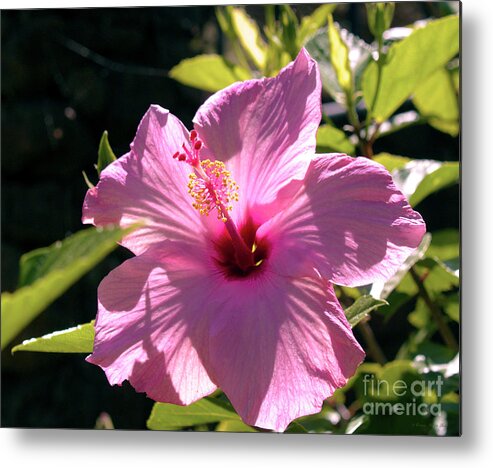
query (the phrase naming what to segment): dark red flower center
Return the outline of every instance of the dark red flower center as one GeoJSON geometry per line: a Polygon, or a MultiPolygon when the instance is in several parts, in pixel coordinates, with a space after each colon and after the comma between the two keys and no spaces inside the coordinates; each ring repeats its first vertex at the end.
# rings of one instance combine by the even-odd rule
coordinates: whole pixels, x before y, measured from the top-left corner
{"type": "Polygon", "coordinates": [[[265,261],[267,260],[269,252],[269,244],[267,239],[259,239],[257,235],[258,227],[253,221],[250,216],[238,229],[239,233],[247,247],[252,251],[253,257],[253,265],[246,267],[240,266],[235,248],[230,236],[225,228],[218,239],[213,243],[217,254],[214,260],[224,275],[229,278],[245,278],[261,272],[265,267],[265,261]]]}

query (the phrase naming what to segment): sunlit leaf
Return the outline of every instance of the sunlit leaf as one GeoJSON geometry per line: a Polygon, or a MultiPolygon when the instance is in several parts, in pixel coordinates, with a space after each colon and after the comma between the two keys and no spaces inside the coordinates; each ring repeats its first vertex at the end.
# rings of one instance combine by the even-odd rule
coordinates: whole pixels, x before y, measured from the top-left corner
{"type": "Polygon", "coordinates": [[[207,55],[201,55],[181,61],[180,63],[171,69],[169,76],[174,79],[185,85],[211,92],[215,92],[228,86],[238,81],[242,81],[251,78],[251,72],[231,63],[221,56],[213,54],[207,55]]]}
{"type": "Polygon", "coordinates": [[[345,310],[345,314],[348,321],[352,327],[356,326],[362,319],[366,317],[369,313],[378,308],[388,304],[385,300],[377,299],[369,295],[364,295],[359,298],[349,307],[345,310]]]}
{"type": "Polygon", "coordinates": [[[408,315],[408,321],[416,328],[421,329],[427,327],[431,320],[431,316],[430,311],[428,307],[425,303],[422,298],[418,298],[414,311],[408,315]]]}
{"type": "Polygon", "coordinates": [[[395,155],[388,153],[380,153],[371,158],[375,161],[381,164],[390,172],[394,171],[396,169],[400,169],[402,168],[413,159],[407,157],[395,155]]]}
{"type": "Polygon", "coordinates": [[[203,424],[215,423],[226,420],[230,420],[241,421],[239,417],[227,404],[212,398],[207,397],[187,406],[181,406],[164,403],[155,403],[153,407],[149,418],[147,422],[147,427],[152,430],[178,430],[187,427],[203,424]]]}
{"type": "MultiPolygon", "coordinates": [[[[414,110],[410,110],[393,115],[387,120],[379,124],[379,127],[377,131],[377,138],[381,138],[415,125],[424,124],[428,122],[427,118],[422,116],[414,110]]],[[[374,133],[376,129],[375,124],[371,124],[369,128],[370,134],[374,133]]]]}
{"type": "Polygon", "coordinates": [[[355,155],[355,146],[351,142],[343,131],[331,125],[327,124],[319,127],[317,133],[317,150],[319,153],[326,152],[339,152],[351,155],[355,155]]]}
{"type": "Polygon", "coordinates": [[[412,206],[415,206],[431,194],[457,183],[459,180],[459,175],[460,171],[458,162],[444,162],[438,169],[426,175],[411,196],[409,201],[412,206]]]}
{"type": "MultiPolygon", "coordinates": [[[[417,410],[405,411],[406,405],[420,405],[430,392],[426,386],[422,394],[412,390],[414,382],[423,380],[413,362],[408,360],[395,360],[384,365],[375,373],[366,372],[361,374],[353,386],[362,405],[364,416],[362,421],[351,432],[357,434],[428,434],[432,427],[434,418],[430,415],[421,415],[417,410]]],[[[418,387],[420,392],[423,387],[418,387]]]]}
{"type": "Polygon", "coordinates": [[[454,294],[446,298],[442,305],[445,311],[449,318],[458,323],[460,320],[460,302],[458,294],[454,294]]]}
{"type": "Polygon", "coordinates": [[[347,93],[352,92],[353,84],[352,72],[349,60],[349,48],[341,37],[339,30],[335,25],[331,14],[328,17],[328,26],[329,48],[330,60],[335,71],[340,87],[347,93]]]}
{"type": "Polygon", "coordinates": [[[419,159],[410,161],[404,166],[392,172],[393,178],[396,185],[408,199],[411,205],[415,206],[431,194],[456,183],[459,179],[459,162],[444,162],[432,160],[419,159]]]}
{"type": "Polygon", "coordinates": [[[380,78],[377,62],[373,62],[368,65],[363,77],[363,93],[367,107],[371,109],[371,114],[378,122],[382,122],[389,118],[406,99],[438,69],[446,65],[459,51],[459,16],[454,15],[428,22],[425,26],[417,28],[407,37],[401,41],[391,45],[385,59],[380,78]]]}
{"type": "Polygon", "coordinates": [[[320,6],[314,10],[311,14],[302,18],[300,27],[298,33],[298,40],[300,45],[302,45],[313,35],[322,27],[326,24],[329,13],[330,14],[334,11],[338,4],[326,4],[320,6]]]}
{"type": "Polygon", "coordinates": [[[103,169],[116,160],[116,157],[109,143],[108,136],[108,132],[104,131],[101,138],[98,151],[98,156],[97,167],[98,175],[101,173],[103,169]]]}
{"type": "Polygon", "coordinates": [[[243,8],[233,7],[227,7],[230,12],[232,23],[234,27],[239,41],[244,50],[247,52],[248,56],[259,70],[264,70],[266,63],[266,45],[261,36],[257,23],[251,18],[247,14],[243,8]]]}
{"type": "Polygon", "coordinates": [[[41,337],[25,340],[23,343],[12,348],[12,353],[19,351],[49,352],[54,353],[90,353],[93,351],[94,335],[94,320],[92,322],[80,325],[63,330],[50,333],[41,337]]]}
{"type": "MultiPolygon", "coordinates": [[[[371,295],[376,298],[383,300],[389,297],[390,293],[399,285],[410,269],[414,265],[421,259],[423,258],[431,242],[431,234],[426,233],[417,249],[404,261],[402,265],[393,276],[386,281],[380,281],[373,283],[371,290],[371,295]]],[[[411,293],[407,293],[408,296],[412,295],[414,291],[411,293]]]]}
{"type": "MultiPolygon", "coordinates": [[[[415,263],[414,267],[418,275],[421,279],[428,292],[432,295],[452,290],[459,286],[459,276],[458,272],[451,269],[437,258],[425,258],[415,263]]],[[[411,276],[407,274],[398,285],[397,290],[408,295],[414,295],[418,293],[418,288],[411,276]]]]}
{"type": "MultiPolygon", "coordinates": [[[[323,88],[333,97],[336,102],[345,105],[346,98],[343,90],[339,84],[336,73],[331,61],[329,49],[328,28],[322,28],[306,43],[306,48],[319,65],[323,88]]],[[[341,28],[339,32],[342,41],[346,44],[349,49],[349,63],[354,81],[355,92],[361,90],[361,79],[364,71],[371,57],[371,47],[362,40],[345,29],[341,28]]]]}
{"type": "Polygon", "coordinates": [[[13,293],[3,293],[1,299],[2,304],[1,315],[1,336],[3,348],[26,326],[39,314],[81,277],[92,268],[117,246],[117,242],[134,228],[129,228],[124,230],[113,227],[105,228],[92,228],[81,231],[47,248],[39,249],[24,255],[21,261],[21,278],[20,283],[22,287],[13,293]]]}
{"type": "Polygon", "coordinates": [[[374,37],[378,39],[390,26],[393,18],[395,6],[393,2],[374,2],[370,3],[366,3],[365,5],[367,9],[367,19],[369,28],[374,37]]]}
{"type": "Polygon", "coordinates": [[[244,423],[240,420],[223,420],[216,426],[215,431],[218,432],[240,432],[238,433],[247,432],[259,432],[254,428],[244,423]]]}
{"type": "Polygon", "coordinates": [[[285,433],[290,433],[305,434],[309,432],[304,426],[303,424],[297,421],[294,421],[290,423],[290,424],[284,432],[285,433]]]}
{"type": "Polygon", "coordinates": [[[455,259],[455,258],[459,257],[459,250],[460,234],[458,230],[451,228],[433,232],[431,244],[428,250],[427,255],[431,257],[437,257],[443,261],[455,259]]]}
{"type": "Polygon", "coordinates": [[[459,129],[459,108],[458,99],[452,75],[445,67],[438,69],[423,83],[414,91],[413,102],[421,115],[427,118],[428,123],[439,130],[454,136],[458,135],[459,129]]]}

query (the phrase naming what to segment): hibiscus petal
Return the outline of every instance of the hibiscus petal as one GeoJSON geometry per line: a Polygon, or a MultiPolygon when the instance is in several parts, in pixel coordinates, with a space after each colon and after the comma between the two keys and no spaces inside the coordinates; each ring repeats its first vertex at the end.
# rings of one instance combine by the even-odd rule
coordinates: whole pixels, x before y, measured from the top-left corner
{"type": "Polygon", "coordinates": [[[234,84],[210,97],[199,109],[194,119],[195,127],[205,144],[217,159],[226,162],[240,188],[240,205],[237,210],[242,213],[247,205],[264,204],[273,202],[280,188],[293,179],[302,179],[310,161],[309,155],[314,153],[316,144],[316,133],[321,117],[321,86],[317,64],[303,48],[295,61],[288,65],[274,78],[251,80],[234,84]]]}
{"type": "Polygon", "coordinates": [[[312,162],[304,180],[288,208],[259,229],[259,236],[271,237],[273,263],[280,271],[293,273],[306,268],[316,267],[329,281],[348,286],[358,286],[390,278],[419,244],[427,228],[421,216],[410,207],[405,197],[395,186],[389,173],[383,166],[366,158],[353,158],[345,155],[333,154],[317,156],[312,162]]]}
{"type": "Polygon", "coordinates": [[[93,353],[86,359],[91,363],[99,365],[105,372],[110,383],[119,385],[127,379],[137,391],[144,392],[153,400],[177,404],[189,404],[214,391],[216,387],[211,381],[203,365],[197,349],[207,337],[204,333],[194,333],[195,330],[207,330],[207,324],[201,325],[200,321],[205,318],[199,311],[210,292],[209,284],[203,279],[204,261],[198,262],[192,258],[202,258],[202,254],[198,249],[190,251],[190,246],[165,243],[129,260],[109,274],[102,282],[98,290],[99,306],[95,325],[96,333],[93,353]]]}
{"type": "Polygon", "coordinates": [[[197,242],[197,234],[204,230],[204,225],[197,211],[193,209],[191,198],[187,191],[188,177],[191,170],[190,165],[177,162],[172,156],[189,138],[187,129],[183,125],[180,120],[161,107],[153,105],[144,116],[139,126],[130,152],[107,167],[102,173],[98,185],[87,192],[83,208],[83,223],[97,225],[115,224],[125,227],[139,221],[144,221],[145,225],[123,239],[122,244],[136,254],[143,252],[150,246],[166,239],[181,240],[187,239],[191,242],[197,242]]]}
{"type": "Polygon", "coordinates": [[[231,282],[216,296],[214,307],[215,313],[212,319],[208,365],[209,374],[226,394],[241,417],[248,424],[282,432],[292,420],[298,417],[319,412],[324,400],[338,388],[344,385],[363,359],[364,353],[354,337],[331,287],[319,278],[292,279],[266,272],[257,279],[231,282]]]}

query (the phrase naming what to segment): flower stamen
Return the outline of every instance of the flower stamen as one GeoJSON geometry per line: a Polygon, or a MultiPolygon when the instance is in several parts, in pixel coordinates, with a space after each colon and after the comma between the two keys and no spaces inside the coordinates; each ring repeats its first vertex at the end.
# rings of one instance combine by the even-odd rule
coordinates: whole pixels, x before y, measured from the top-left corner
{"type": "Polygon", "coordinates": [[[237,183],[232,179],[231,174],[226,168],[223,162],[207,159],[201,162],[199,153],[203,146],[203,142],[199,139],[196,131],[192,130],[189,137],[190,145],[182,144],[182,150],[174,153],[173,158],[191,165],[195,171],[189,175],[188,192],[194,200],[192,206],[202,215],[208,216],[215,209],[217,213],[217,218],[224,223],[233,243],[238,264],[244,270],[254,266],[253,253],[246,245],[228,212],[232,210],[232,202],[239,200],[237,183]]]}
{"type": "Polygon", "coordinates": [[[238,185],[232,180],[230,172],[226,170],[224,163],[207,159],[200,162],[200,171],[198,167],[196,173],[189,174],[188,192],[194,200],[193,207],[198,210],[200,214],[208,216],[210,212],[216,209],[218,219],[227,222],[227,212],[232,210],[231,202],[238,201],[238,185]]]}

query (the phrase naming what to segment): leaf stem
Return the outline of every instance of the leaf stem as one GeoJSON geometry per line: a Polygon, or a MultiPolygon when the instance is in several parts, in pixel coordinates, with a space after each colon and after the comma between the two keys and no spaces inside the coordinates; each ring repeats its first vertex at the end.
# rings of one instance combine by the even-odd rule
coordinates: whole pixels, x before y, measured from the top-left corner
{"type": "Polygon", "coordinates": [[[420,295],[430,311],[433,318],[438,328],[439,332],[447,346],[457,352],[459,350],[459,346],[452,332],[444,319],[439,307],[431,298],[423,282],[414,267],[411,267],[410,272],[412,278],[418,288],[420,295]]]}
{"type": "Polygon", "coordinates": [[[382,71],[384,60],[382,55],[383,41],[381,35],[378,39],[378,48],[377,71],[377,80],[375,92],[371,105],[368,107],[367,105],[367,114],[365,124],[366,133],[366,137],[367,141],[371,140],[375,140],[378,133],[378,127],[372,136],[373,137],[368,138],[369,130],[372,118],[372,114],[371,110],[375,107],[380,91],[382,75],[382,71]]]}
{"type": "Polygon", "coordinates": [[[387,359],[376,339],[372,329],[369,324],[367,320],[363,320],[357,325],[359,330],[363,336],[367,346],[369,353],[374,360],[383,366],[387,361],[387,359]]]}

